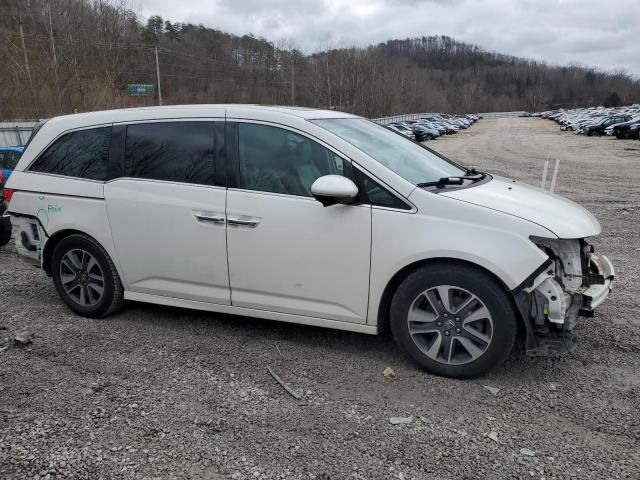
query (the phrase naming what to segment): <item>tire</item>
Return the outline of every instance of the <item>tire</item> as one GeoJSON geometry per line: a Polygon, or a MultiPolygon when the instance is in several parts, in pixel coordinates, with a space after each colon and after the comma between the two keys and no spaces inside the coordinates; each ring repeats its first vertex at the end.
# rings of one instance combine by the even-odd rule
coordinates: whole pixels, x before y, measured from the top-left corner
{"type": "Polygon", "coordinates": [[[434,138],[435,137],[431,134],[427,134],[426,139],[429,141],[433,140],[434,138]]]}
{"type": "Polygon", "coordinates": [[[6,205],[1,196],[0,197],[0,246],[3,246],[9,243],[12,233],[12,228],[11,224],[10,217],[4,217],[6,210],[6,205]]]}
{"type": "Polygon", "coordinates": [[[0,246],[4,246],[4,245],[8,244],[11,239],[11,232],[10,223],[8,228],[0,223],[0,246]]]}
{"type": "Polygon", "coordinates": [[[80,315],[93,318],[107,316],[120,308],[124,301],[122,284],[114,264],[105,249],[96,241],[92,238],[82,234],[73,234],[61,240],[54,249],[51,260],[51,270],[55,287],[60,297],[72,311],[80,315]]]}
{"type": "Polygon", "coordinates": [[[516,312],[510,299],[502,286],[490,275],[478,269],[461,265],[444,263],[419,268],[407,276],[399,286],[392,300],[390,314],[391,327],[395,341],[420,367],[433,374],[454,378],[467,378],[479,376],[501,364],[512,350],[515,340],[517,327],[516,312]],[[446,292],[450,309],[443,308],[441,292],[446,292]]]}

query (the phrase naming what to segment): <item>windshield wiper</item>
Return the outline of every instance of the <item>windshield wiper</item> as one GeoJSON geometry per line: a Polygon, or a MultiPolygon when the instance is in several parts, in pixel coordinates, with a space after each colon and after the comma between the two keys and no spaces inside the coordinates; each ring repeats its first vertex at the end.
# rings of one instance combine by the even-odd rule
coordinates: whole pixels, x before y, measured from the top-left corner
{"type": "Polygon", "coordinates": [[[465,180],[478,181],[484,179],[486,176],[486,174],[482,172],[478,172],[474,169],[467,169],[467,173],[471,173],[471,175],[443,177],[436,181],[418,183],[417,186],[421,188],[435,186],[439,187],[443,187],[446,185],[463,185],[465,180]]]}

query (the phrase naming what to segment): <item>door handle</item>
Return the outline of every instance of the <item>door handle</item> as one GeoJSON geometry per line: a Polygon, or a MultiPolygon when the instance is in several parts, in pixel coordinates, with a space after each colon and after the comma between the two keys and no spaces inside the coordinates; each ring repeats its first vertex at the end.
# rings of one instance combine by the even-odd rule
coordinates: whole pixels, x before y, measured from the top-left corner
{"type": "Polygon", "coordinates": [[[195,218],[199,221],[201,222],[205,222],[217,224],[225,224],[225,218],[224,216],[220,216],[214,215],[212,216],[200,214],[194,214],[195,218]]]}
{"type": "Polygon", "coordinates": [[[233,226],[242,226],[250,228],[254,228],[258,226],[260,222],[259,220],[252,218],[244,218],[232,217],[228,217],[228,225],[233,226]]]}

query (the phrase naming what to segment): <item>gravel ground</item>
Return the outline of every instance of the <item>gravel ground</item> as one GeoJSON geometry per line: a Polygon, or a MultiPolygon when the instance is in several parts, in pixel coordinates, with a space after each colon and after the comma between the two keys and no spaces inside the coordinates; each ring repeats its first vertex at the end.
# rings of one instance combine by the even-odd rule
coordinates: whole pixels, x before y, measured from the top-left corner
{"type": "Polygon", "coordinates": [[[374,337],[252,319],[132,303],[110,319],[92,320],[72,315],[58,299],[51,282],[38,270],[19,263],[11,247],[0,248],[0,478],[63,478],[348,479],[589,479],[640,478],[640,322],[637,315],[640,295],[640,143],[606,138],[585,138],[559,131],[554,123],[539,119],[483,120],[468,130],[430,143],[434,148],[466,164],[537,184],[545,157],[562,160],[557,190],[591,209],[601,220],[604,233],[594,242],[598,250],[611,257],[619,275],[615,290],[593,319],[584,320],[577,329],[581,343],[575,355],[556,360],[528,358],[516,351],[498,371],[474,381],[456,381],[427,375],[405,360],[389,336],[374,337]],[[266,371],[268,365],[303,394],[299,401],[287,394],[266,371]],[[14,345],[14,336],[25,330],[32,334],[30,345],[14,345]],[[389,417],[410,417],[410,423],[392,425],[389,417]],[[387,378],[381,372],[390,366],[397,375],[387,378]],[[496,396],[483,386],[498,388],[496,396]]]}

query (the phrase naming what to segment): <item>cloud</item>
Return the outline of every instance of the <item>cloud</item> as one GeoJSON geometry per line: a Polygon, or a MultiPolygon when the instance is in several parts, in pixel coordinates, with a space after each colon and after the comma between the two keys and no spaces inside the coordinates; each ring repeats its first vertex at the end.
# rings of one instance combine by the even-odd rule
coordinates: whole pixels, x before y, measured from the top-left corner
{"type": "Polygon", "coordinates": [[[435,35],[446,35],[481,46],[487,49],[556,64],[580,63],[608,70],[623,69],[640,76],[640,8],[632,8],[628,3],[620,9],[616,4],[594,0],[223,0],[190,0],[186,2],[171,0],[133,0],[133,5],[145,18],[156,13],[169,20],[201,24],[239,35],[252,33],[275,42],[290,38],[302,51],[311,52],[333,45],[349,43],[364,46],[395,38],[435,35]]]}

